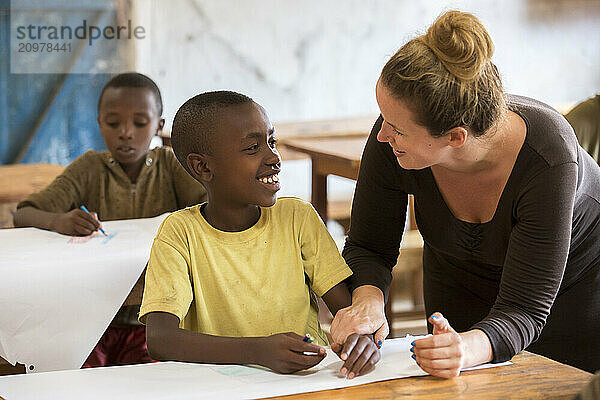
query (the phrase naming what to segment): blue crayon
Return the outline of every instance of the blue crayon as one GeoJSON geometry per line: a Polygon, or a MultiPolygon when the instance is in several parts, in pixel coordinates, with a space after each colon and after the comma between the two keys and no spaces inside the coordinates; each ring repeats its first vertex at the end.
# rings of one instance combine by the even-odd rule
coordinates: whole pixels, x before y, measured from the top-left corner
{"type": "MultiPolygon", "coordinates": [[[[91,215],[91,214],[87,208],[83,205],[81,205],[80,208],[81,209],[87,213],[91,215]]],[[[108,236],[104,230],[100,227],[99,230],[106,236],[108,236]]]]}

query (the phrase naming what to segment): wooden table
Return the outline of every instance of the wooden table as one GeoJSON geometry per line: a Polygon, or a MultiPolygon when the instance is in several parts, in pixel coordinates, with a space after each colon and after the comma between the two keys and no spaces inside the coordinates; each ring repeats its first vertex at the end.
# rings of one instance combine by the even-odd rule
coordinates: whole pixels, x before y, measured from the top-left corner
{"type": "Polygon", "coordinates": [[[41,190],[53,181],[55,177],[64,171],[64,167],[58,165],[39,163],[41,164],[20,164],[0,166],[0,228],[12,227],[12,213],[15,209],[18,202],[24,199],[31,193],[41,190]]]}
{"type": "Polygon", "coordinates": [[[287,122],[274,124],[276,135],[279,139],[283,151],[307,155],[312,159],[312,183],[311,202],[323,220],[326,221],[328,216],[327,189],[327,175],[331,174],[355,180],[357,179],[360,160],[366,139],[378,115],[368,115],[341,119],[294,122],[287,122]]]}
{"type": "Polygon", "coordinates": [[[64,171],[64,167],[59,165],[41,163],[37,164],[19,164],[0,166],[0,203],[5,202],[11,202],[23,200],[29,194],[40,190],[47,186],[58,175],[64,171]]]}
{"type": "Polygon", "coordinates": [[[528,352],[523,352],[513,358],[513,365],[464,372],[458,377],[451,379],[444,379],[427,376],[398,379],[339,389],[285,396],[275,398],[282,399],[308,400],[331,399],[359,400],[366,399],[390,399],[405,398],[434,400],[439,399],[564,399],[572,399],[591,378],[591,374],[528,352]]]}
{"type": "MultiPolygon", "coordinates": [[[[335,175],[350,179],[357,180],[363,150],[368,137],[368,133],[328,136],[319,136],[283,139],[280,142],[283,147],[308,155],[311,159],[312,165],[311,177],[312,181],[311,194],[311,202],[323,220],[327,220],[328,214],[327,175],[335,175]]],[[[410,197],[410,229],[416,229],[416,223],[414,219],[412,195],[410,197]]]]}
{"type": "Polygon", "coordinates": [[[368,136],[367,134],[324,137],[313,137],[281,139],[281,144],[289,149],[309,155],[312,162],[312,179],[311,202],[323,220],[327,221],[327,175],[331,174],[355,180],[357,180],[362,152],[368,136]]]}
{"type": "Polygon", "coordinates": [[[589,373],[525,351],[512,358],[513,365],[480,370],[463,372],[459,377],[451,379],[442,379],[429,376],[399,379],[340,389],[280,397],[278,399],[316,400],[323,399],[343,399],[348,400],[377,399],[381,400],[403,398],[436,400],[435,399],[543,399],[572,399],[593,376],[589,373]]]}

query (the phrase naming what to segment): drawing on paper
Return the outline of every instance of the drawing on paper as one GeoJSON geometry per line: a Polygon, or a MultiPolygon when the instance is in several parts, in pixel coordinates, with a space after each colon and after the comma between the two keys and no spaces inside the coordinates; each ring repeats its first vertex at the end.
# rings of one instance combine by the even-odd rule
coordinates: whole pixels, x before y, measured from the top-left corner
{"type": "Polygon", "coordinates": [[[67,243],[70,244],[83,244],[87,243],[91,241],[96,241],[104,245],[106,244],[116,236],[118,232],[112,232],[105,236],[97,231],[92,234],[87,236],[74,236],[70,237],[67,243]]]}

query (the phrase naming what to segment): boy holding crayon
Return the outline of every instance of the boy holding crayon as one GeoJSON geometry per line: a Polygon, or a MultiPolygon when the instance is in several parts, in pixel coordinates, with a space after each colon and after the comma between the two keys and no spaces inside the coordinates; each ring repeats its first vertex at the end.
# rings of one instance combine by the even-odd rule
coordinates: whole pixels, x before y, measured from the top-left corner
{"type": "MultiPolygon", "coordinates": [[[[154,241],[146,276],[146,284],[139,319],[147,324],[148,350],[154,359],[223,364],[259,364],[282,374],[313,367],[325,357],[326,336],[318,323],[316,296],[321,296],[333,314],[351,303],[350,293],[343,282],[351,273],[324,225],[311,205],[299,199],[286,197],[277,199],[281,161],[275,145],[274,131],[264,109],[248,97],[234,92],[221,91],[205,93],[191,98],[178,111],[173,124],[172,143],[177,158],[192,177],[203,184],[208,194],[208,202],[171,214],[164,220],[154,241]]],[[[342,355],[345,361],[341,371],[350,378],[366,373],[380,360],[380,352],[370,336],[352,334],[345,343],[354,350],[342,355]]]]}

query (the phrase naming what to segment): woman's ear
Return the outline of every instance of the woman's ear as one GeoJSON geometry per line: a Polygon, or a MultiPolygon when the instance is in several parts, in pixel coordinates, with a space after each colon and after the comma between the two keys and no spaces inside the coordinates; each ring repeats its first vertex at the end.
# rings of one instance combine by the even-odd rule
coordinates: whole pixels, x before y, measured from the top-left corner
{"type": "Polygon", "coordinates": [[[189,171],[191,171],[194,178],[200,181],[205,182],[210,182],[213,177],[213,173],[210,164],[208,156],[201,154],[195,153],[191,153],[187,156],[186,160],[189,171]]]}
{"type": "Polygon", "coordinates": [[[448,131],[446,135],[448,139],[448,145],[456,148],[461,147],[465,144],[468,134],[468,130],[464,127],[455,127],[448,131]]]}

